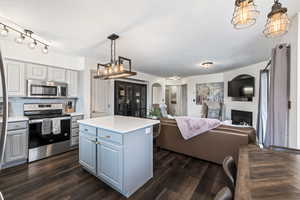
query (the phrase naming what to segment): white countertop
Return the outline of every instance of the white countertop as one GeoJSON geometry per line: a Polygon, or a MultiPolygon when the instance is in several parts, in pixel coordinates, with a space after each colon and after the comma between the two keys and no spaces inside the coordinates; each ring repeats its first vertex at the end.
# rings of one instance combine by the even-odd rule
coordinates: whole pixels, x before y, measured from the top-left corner
{"type": "MultiPolygon", "coordinates": [[[[8,117],[8,122],[14,122],[25,121],[29,120],[29,118],[24,116],[15,116],[11,117],[8,117]]],[[[2,115],[0,118],[0,122],[2,122],[2,115]]]]}
{"type": "Polygon", "coordinates": [[[106,116],[104,117],[94,118],[83,120],[81,120],[77,121],[81,124],[109,130],[120,133],[126,133],[134,131],[140,129],[155,125],[155,124],[159,124],[161,122],[159,120],[155,120],[142,118],[129,117],[121,116],[106,116]]]}
{"type": "Polygon", "coordinates": [[[72,116],[75,116],[84,115],[84,113],[76,112],[72,112],[74,113],[66,113],[69,114],[72,116]]]}

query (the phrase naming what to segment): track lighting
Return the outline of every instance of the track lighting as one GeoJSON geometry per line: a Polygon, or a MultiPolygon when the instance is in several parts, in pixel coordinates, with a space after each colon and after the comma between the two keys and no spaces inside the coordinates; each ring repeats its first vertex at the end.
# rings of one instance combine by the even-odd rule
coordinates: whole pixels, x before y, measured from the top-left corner
{"type": "Polygon", "coordinates": [[[38,45],[37,44],[36,40],[34,40],[28,44],[28,47],[31,49],[36,49],[34,48],[38,45]]]}
{"type": "Polygon", "coordinates": [[[42,48],[42,52],[45,54],[49,53],[48,52],[48,46],[46,45],[42,48]]]}
{"type": "Polygon", "coordinates": [[[22,44],[24,42],[25,38],[24,34],[21,33],[19,37],[15,38],[15,42],[19,44],[22,44]]]}
{"type": "Polygon", "coordinates": [[[29,48],[31,49],[35,49],[38,45],[42,45],[43,46],[41,50],[44,54],[47,54],[49,50],[49,45],[41,41],[34,36],[32,31],[27,29],[22,30],[18,29],[12,27],[7,25],[0,22],[0,35],[6,37],[4,36],[8,36],[9,31],[19,34],[19,36],[15,38],[15,42],[19,44],[23,44],[25,39],[27,38],[31,41],[28,45],[29,48]]]}
{"type": "Polygon", "coordinates": [[[4,37],[8,36],[8,33],[9,31],[5,25],[4,24],[1,28],[0,33],[0,35],[4,37]]]}

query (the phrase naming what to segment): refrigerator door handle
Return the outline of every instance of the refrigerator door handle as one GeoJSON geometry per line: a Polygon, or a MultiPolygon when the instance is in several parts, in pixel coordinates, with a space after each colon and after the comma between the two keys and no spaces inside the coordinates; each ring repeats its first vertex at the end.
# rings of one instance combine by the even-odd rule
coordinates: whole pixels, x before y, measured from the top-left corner
{"type": "Polygon", "coordinates": [[[8,114],[8,100],[6,83],[5,76],[5,70],[2,55],[0,49],[0,74],[2,86],[3,102],[3,114],[1,130],[0,135],[0,170],[2,169],[2,165],[4,157],[5,148],[7,133],[8,114]]]}

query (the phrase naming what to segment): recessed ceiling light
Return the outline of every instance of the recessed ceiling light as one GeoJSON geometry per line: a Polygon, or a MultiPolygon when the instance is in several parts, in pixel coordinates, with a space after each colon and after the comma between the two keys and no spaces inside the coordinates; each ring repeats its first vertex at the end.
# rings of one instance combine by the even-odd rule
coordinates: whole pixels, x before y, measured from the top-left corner
{"type": "Polygon", "coordinates": [[[208,68],[212,66],[214,63],[211,61],[207,61],[203,62],[199,65],[204,68],[208,68]]]}
{"type": "Polygon", "coordinates": [[[176,81],[181,79],[181,77],[177,76],[173,76],[168,78],[169,80],[173,80],[176,81]]]}

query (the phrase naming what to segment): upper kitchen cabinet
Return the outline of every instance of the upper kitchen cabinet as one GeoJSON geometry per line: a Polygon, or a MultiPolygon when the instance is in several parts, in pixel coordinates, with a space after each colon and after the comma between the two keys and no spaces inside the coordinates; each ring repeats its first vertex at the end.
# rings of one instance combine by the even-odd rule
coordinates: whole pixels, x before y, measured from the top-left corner
{"type": "Polygon", "coordinates": [[[9,96],[25,96],[25,73],[25,64],[23,63],[14,61],[6,60],[5,64],[7,81],[7,91],[9,96]]]}
{"type": "Polygon", "coordinates": [[[53,68],[49,67],[48,70],[48,81],[62,82],[66,82],[66,71],[65,69],[53,68]]]}
{"type": "Polygon", "coordinates": [[[47,80],[47,67],[41,65],[31,64],[27,64],[27,72],[26,74],[27,80],[47,80]]]}
{"type": "Polygon", "coordinates": [[[68,70],[66,73],[66,81],[68,84],[68,96],[73,97],[77,97],[78,93],[77,95],[78,89],[78,72],[76,71],[68,70]]]}

